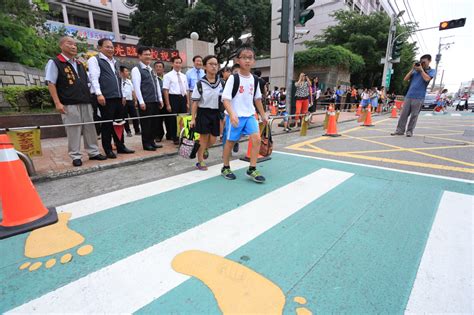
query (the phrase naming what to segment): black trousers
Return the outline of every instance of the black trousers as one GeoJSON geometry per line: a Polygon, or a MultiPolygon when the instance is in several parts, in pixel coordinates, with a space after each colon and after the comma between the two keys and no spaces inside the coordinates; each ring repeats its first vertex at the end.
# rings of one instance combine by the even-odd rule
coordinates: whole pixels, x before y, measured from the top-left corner
{"type": "MultiPolygon", "coordinates": [[[[103,150],[107,153],[112,151],[112,147],[111,142],[113,138],[117,148],[119,151],[125,148],[124,143],[123,131],[121,137],[121,141],[114,130],[112,121],[108,123],[101,123],[102,144],[103,150]]],[[[99,108],[101,115],[102,120],[123,119],[123,113],[124,107],[122,104],[122,98],[115,98],[113,99],[106,99],[106,105],[104,106],[99,105],[99,108]]]]}
{"type": "MultiPolygon", "coordinates": [[[[177,114],[182,113],[186,113],[188,112],[186,104],[187,102],[186,96],[170,94],[169,97],[170,105],[172,110],[171,113],[177,114]]],[[[168,135],[172,140],[178,140],[177,131],[177,120],[175,116],[165,117],[165,121],[167,130],[167,139],[168,135]]]]}
{"type": "MultiPolygon", "coordinates": [[[[124,108],[124,118],[129,118],[127,117],[133,118],[137,117],[137,112],[133,101],[130,101],[128,99],[124,108]]],[[[140,132],[140,123],[138,119],[134,119],[136,120],[132,120],[132,122],[134,129],[135,133],[140,132]]],[[[129,124],[129,121],[127,121],[124,126],[127,133],[131,132],[129,124]]]]}
{"type": "Polygon", "coordinates": [[[158,118],[155,117],[151,118],[146,118],[147,116],[156,115],[159,113],[159,102],[149,102],[145,104],[147,109],[143,110],[139,107],[140,118],[141,116],[140,122],[142,130],[142,143],[144,147],[154,144],[154,140],[158,135],[158,118]]]}
{"type": "MultiPolygon", "coordinates": [[[[160,140],[165,136],[165,132],[164,123],[165,123],[167,131],[170,130],[167,128],[170,128],[166,125],[166,121],[165,118],[167,117],[158,117],[156,121],[157,121],[157,133],[156,138],[160,140]]],[[[158,113],[161,114],[168,114],[170,113],[166,110],[166,106],[163,106],[163,108],[159,109],[158,113]]],[[[171,134],[167,132],[166,134],[166,138],[169,140],[172,140],[171,134]]]]}
{"type": "MultiPolygon", "coordinates": [[[[101,121],[101,116],[100,118],[98,114],[99,112],[99,106],[100,106],[97,101],[97,97],[96,94],[91,94],[91,103],[93,110],[93,118],[95,122],[101,121]]],[[[95,126],[97,134],[98,135],[102,134],[101,133],[101,125],[100,123],[96,123],[95,126]]]]}

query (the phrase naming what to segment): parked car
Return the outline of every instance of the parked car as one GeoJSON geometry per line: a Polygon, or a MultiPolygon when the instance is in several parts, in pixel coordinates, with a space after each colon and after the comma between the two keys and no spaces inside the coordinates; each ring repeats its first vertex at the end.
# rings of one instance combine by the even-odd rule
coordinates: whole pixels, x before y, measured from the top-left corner
{"type": "Polygon", "coordinates": [[[436,107],[437,103],[437,99],[436,101],[437,95],[435,94],[427,94],[424,99],[423,104],[421,108],[421,110],[432,110],[436,107]]]}
{"type": "Polygon", "coordinates": [[[468,108],[466,109],[474,109],[474,96],[472,96],[468,99],[467,104],[468,108]]]}

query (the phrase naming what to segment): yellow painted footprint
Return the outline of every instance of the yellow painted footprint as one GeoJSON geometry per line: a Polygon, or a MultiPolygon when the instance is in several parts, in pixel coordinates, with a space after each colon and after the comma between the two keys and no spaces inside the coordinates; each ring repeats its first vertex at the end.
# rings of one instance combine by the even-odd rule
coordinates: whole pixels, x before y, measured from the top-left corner
{"type": "MultiPolygon", "coordinates": [[[[62,253],[83,243],[85,239],[82,235],[70,229],[67,224],[71,216],[71,213],[60,213],[58,216],[58,222],[54,224],[32,231],[29,235],[25,243],[25,256],[29,258],[40,258],[62,253]]],[[[43,261],[38,261],[34,262],[25,262],[19,267],[20,271],[28,268],[29,271],[34,271],[38,269],[43,265],[43,261]]],[[[77,249],[76,253],[81,256],[85,256],[93,252],[93,245],[84,245],[77,249]]],[[[60,264],[64,264],[69,263],[73,258],[72,253],[64,253],[59,259],[60,264]]],[[[51,258],[44,263],[46,269],[52,268],[57,262],[56,258],[51,258]]]]}
{"type": "MultiPolygon", "coordinates": [[[[174,258],[172,262],[172,266],[175,271],[194,277],[200,280],[212,291],[220,309],[225,314],[282,314],[285,303],[285,296],[280,287],[258,273],[245,266],[225,258],[205,252],[196,250],[182,252],[174,258]]],[[[298,315],[309,315],[313,313],[304,307],[300,307],[295,310],[298,315]]],[[[294,301],[302,305],[306,304],[306,299],[297,296],[294,301]]]]}

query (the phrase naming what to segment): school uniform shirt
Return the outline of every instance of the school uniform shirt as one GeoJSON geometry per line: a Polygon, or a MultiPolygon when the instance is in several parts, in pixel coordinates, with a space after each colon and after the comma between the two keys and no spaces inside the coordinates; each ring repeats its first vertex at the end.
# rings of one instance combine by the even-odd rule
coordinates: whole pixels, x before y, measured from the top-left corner
{"type": "Polygon", "coordinates": [[[133,85],[130,79],[123,79],[122,82],[122,89],[123,97],[126,98],[127,101],[132,101],[133,99],[133,85]]]}
{"type": "Polygon", "coordinates": [[[232,109],[235,114],[239,117],[249,117],[255,114],[254,100],[258,100],[262,98],[262,96],[257,80],[257,87],[254,86],[254,79],[252,75],[247,76],[243,76],[239,73],[240,81],[240,85],[238,89],[237,93],[233,99],[232,97],[232,93],[234,82],[234,76],[230,76],[227,81],[223,91],[222,98],[231,102],[232,109]],[[254,95],[254,90],[255,91],[255,98],[254,95]]]}
{"type": "Polygon", "coordinates": [[[222,94],[223,90],[222,82],[220,80],[216,80],[216,82],[212,83],[208,81],[206,77],[200,79],[202,87],[202,96],[199,92],[197,88],[194,88],[193,92],[191,97],[193,101],[198,101],[198,107],[200,108],[219,109],[219,99],[222,94]]]}
{"type": "Polygon", "coordinates": [[[172,70],[164,75],[163,85],[163,89],[167,89],[169,90],[169,94],[174,95],[180,95],[185,96],[186,94],[187,79],[186,75],[180,72],[175,71],[173,68],[172,70]],[[179,81],[178,79],[179,76],[179,81]],[[181,80],[181,85],[180,83],[181,80]]]}

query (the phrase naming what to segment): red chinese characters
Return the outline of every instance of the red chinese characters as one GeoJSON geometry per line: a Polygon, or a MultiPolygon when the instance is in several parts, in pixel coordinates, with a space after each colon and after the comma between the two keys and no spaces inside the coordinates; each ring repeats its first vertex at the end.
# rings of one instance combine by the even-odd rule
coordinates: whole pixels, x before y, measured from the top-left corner
{"type": "MultiPolygon", "coordinates": [[[[138,56],[137,50],[137,46],[135,45],[118,43],[114,43],[114,56],[137,58],[138,56]]],[[[174,49],[156,48],[152,46],[151,52],[153,60],[168,61],[167,62],[171,61],[171,57],[180,56],[179,51],[174,49]]]]}

